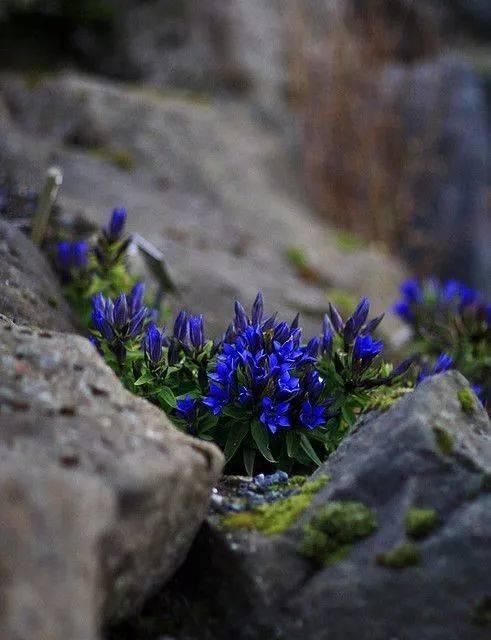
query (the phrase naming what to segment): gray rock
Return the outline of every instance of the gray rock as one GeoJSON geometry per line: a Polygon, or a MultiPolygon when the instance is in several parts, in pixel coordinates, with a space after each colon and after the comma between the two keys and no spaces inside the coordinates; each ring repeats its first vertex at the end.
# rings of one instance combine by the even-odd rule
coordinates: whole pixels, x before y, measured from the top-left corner
{"type": "Polygon", "coordinates": [[[491,592],[490,565],[491,498],[489,484],[491,465],[491,427],[485,411],[477,402],[472,414],[464,413],[456,394],[469,386],[459,373],[450,373],[427,380],[384,414],[365,416],[317,474],[328,474],[332,480],[316,494],[311,505],[297,523],[284,534],[267,537],[255,532],[225,532],[216,527],[214,518],[202,534],[187,564],[192,585],[204,575],[199,594],[213,593],[214,612],[219,618],[219,636],[246,639],[279,638],[311,640],[347,640],[363,638],[398,638],[402,640],[482,640],[489,637],[489,629],[482,625],[491,592]],[[345,556],[324,567],[301,556],[298,551],[304,535],[303,527],[325,505],[335,501],[358,501],[373,511],[378,524],[375,532],[351,546],[345,556]],[[436,510],[438,524],[424,538],[413,540],[405,527],[405,517],[412,507],[436,510]],[[378,557],[410,541],[420,556],[419,564],[398,569],[379,564],[378,557]]]}
{"type": "MultiPolygon", "coordinates": [[[[183,560],[190,544],[206,513],[211,489],[221,470],[222,457],[216,448],[187,437],[175,430],[160,410],[126,391],[86,339],[68,334],[59,334],[16,326],[4,317],[0,317],[0,465],[14,456],[28,469],[57,469],[64,478],[68,470],[88,477],[93,483],[97,480],[115,503],[116,507],[100,549],[99,562],[102,579],[103,616],[105,620],[121,617],[136,609],[147,595],[171,576],[183,560]]],[[[98,527],[96,514],[90,527],[98,527]]]]}
{"type": "Polygon", "coordinates": [[[99,611],[101,602],[100,547],[115,517],[113,496],[103,482],[81,473],[65,471],[53,467],[37,468],[20,456],[3,452],[0,476],[0,555],[2,602],[0,613],[0,637],[4,640],[31,640],[43,638],[54,640],[94,640],[98,635],[100,622],[99,611]]]}
{"type": "MultiPolygon", "coordinates": [[[[404,271],[396,261],[369,247],[358,253],[343,251],[332,229],[313,215],[291,191],[296,181],[285,161],[286,153],[280,135],[257,124],[243,107],[162,92],[136,89],[68,74],[47,78],[34,89],[18,76],[7,74],[0,81],[0,94],[8,108],[0,160],[19,181],[39,185],[47,156],[64,169],[64,184],[58,201],[68,217],[81,212],[98,225],[105,222],[112,207],[123,204],[128,208],[130,229],[148,238],[162,249],[182,297],[172,303],[206,315],[207,330],[212,336],[221,333],[230,321],[234,296],[250,305],[259,289],[264,293],[267,306],[289,319],[302,310],[304,328],[308,334],[318,333],[327,302],[326,289],[346,289],[356,298],[366,294],[372,298],[375,312],[386,310],[395,298],[404,271]],[[309,281],[302,279],[284,254],[289,247],[298,248],[312,268],[315,277],[309,281]],[[125,150],[133,160],[133,170],[127,173],[114,165],[113,150],[125,150]],[[86,140],[100,136],[97,148],[74,142],[82,129],[86,140]],[[29,147],[29,165],[24,160],[29,147]]],[[[397,323],[389,317],[384,323],[389,334],[397,323]]]]}
{"type": "Polygon", "coordinates": [[[71,312],[60,291],[60,284],[43,254],[19,230],[0,219],[0,312],[21,324],[32,324],[45,329],[63,331],[75,331],[76,324],[71,312]]]}

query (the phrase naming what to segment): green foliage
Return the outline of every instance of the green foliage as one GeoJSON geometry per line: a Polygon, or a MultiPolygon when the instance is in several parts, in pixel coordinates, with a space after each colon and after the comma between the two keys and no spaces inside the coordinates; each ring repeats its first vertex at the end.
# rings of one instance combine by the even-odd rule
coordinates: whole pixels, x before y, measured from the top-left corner
{"type": "Polygon", "coordinates": [[[321,508],[304,528],[304,535],[299,550],[301,554],[311,559],[318,564],[326,566],[344,557],[354,543],[368,536],[375,531],[377,524],[375,515],[373,511],[360,502],[347,502],[331,502],[321,508]]]}
{"type": "Polygon", "coordinates": [[[407,511],[405,522],[406,532],[408,536],[417,539],[423,538],[429,535],[438,525],[438,513],[433,509],[412,508],[407,511]]]}
{"type": "Polygon", "coordinates": [[[259,506],[253,510],[229,514],[223,517],[220,524],[224,530],[240,530],[257,531],[267,536],[280,534],[286,531],[295,523],[310,504],[316,492],[325,486],[329,480],[327,476],[323,475],[314,480],[303,483],[298,492],[288,497],[269,504],[259,506]]]}
{"type": "Polygon", "coordinates": [[[420,564],[421,559],[421,555],[417,546],[412,543],[404,543],[383,554],[377,555],[376,560],[377,564],[387,568],[396,569],[401,569],[420,564]]]}

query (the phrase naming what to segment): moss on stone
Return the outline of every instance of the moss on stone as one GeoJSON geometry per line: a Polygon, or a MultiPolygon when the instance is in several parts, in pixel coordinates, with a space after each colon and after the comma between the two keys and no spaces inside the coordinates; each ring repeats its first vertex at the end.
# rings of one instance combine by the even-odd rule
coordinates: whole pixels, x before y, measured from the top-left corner
{"type": "Polygon", "coordinates": [[[366,412],[374,410],[378,410],[384,412],[390,409],[396,401],[408,393],[412,392],[414,389],[407,387],[396,387],[398,386],[391,387],[385,386],[377,388],[373,391],[369,401],[363,411],[366,412]]]}
{"type": "Polygon", "coordinates": [[[304,529],[304,536],[299,548],[300,553],[321,565],[329,565],[345,556],[353,544],[371,534],[377,527],[375,515],[371,509],[359,502],[345,501],[347,502],[332,502],[326,505],[316,513],[304,529]]]}
{"type": "Polygon", "coordinates": [[[433,429],[437,446],[441,453],[447,456],[451,456],[453,454],[454,446],[454,441],[452,435],[442,427],[436,425],[433,429]]]}
{"type": "Polygon", "coordinates": [[[471,389],[466,387],[458,391],[457,395],[462,409],[465,413],[471,413],[476,409],[475,397],[471,389]]]}
{"type": "Polygon", "coordinates": [[[405,521],[406,533],[413,538],[420,539],[429,535],[438,525],[438,514],[434,509],[428,508],[412,508],[407,511],[405,521]]]}
{"type": "Polygon", "coordinates": [[[353,253],[361,250],[367,247],[366,243],[358,236],[349,231],[345,230],[338,230],[334,235],[335,241],[338,248],[347,253],[353,253]]]}
{"type": "Polygon", "coordinates": [[[385,553],[377,555],[376,560],[377,564],[388,568],[397,569],[401,569],[419,564],[421,560],[421,555],[419,550],[415,544],[407,542],[400,545],[385,553]]]}
{"type": "Polygon", "coordinates": [[[310,504],[315,493],[327,484],[329,477],[324,475],[310,481],[304,482],[297,493],[270,504],[261,505],[253,510],[230,514],[223,517],[220,522],[221,529],[230,530],[241,530],[258,531],[265,535],[273,535],[282,533],[293,525],[310,504]]]}

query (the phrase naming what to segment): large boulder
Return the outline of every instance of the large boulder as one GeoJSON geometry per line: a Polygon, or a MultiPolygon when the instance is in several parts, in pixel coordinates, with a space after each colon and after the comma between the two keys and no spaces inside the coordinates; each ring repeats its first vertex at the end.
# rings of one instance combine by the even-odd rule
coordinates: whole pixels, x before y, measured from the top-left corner
{"type": "MultiPolygon", "coordinates": [[[[0,519],[11,540],[17,526],[21,545],[15,554],[3,542],[0,551],[0,567],[6,564],[13,593],[6,592],[10,601],[16,602],[16,584],[31,579],[31,589],[25,595],[49,607],[55,604],[55,592],[42,593],[41,586],[64,571],[86,571],[87,575],[80,577],[85,599],[94,591],[93,606],[100,602],[104,621],[119,618],[136,609],[150,592],[170,578],[181,563],[206,513],[211,490],[221,471],[222,456],[215,447],[192,439],[178,432],[160,410],[126,391],[86,338],[19,326],[0,315],[0,456],[2,470],[12,464],[17,472],[22,468],[29,471],[18,490],[12,485],[12,495],[19,495],[17,513],[2,494],[0,519]],[[81,549],[80,566],[75,558],[66,557],[76,547],[81,549]],[[44,553],[48,554],[42,575],[35,575],[44,553]],[[100,575],[100,587],[90,584],[97,571],[100,575]],[[97,496],[105,505],[98,508],[97,496]]],[[[79,589],[79,577],[66,575],[67,587],[64,602],[79,589]]],[[[100,620],[96,610],[88,614],[87,625],[100,620]]],[[[47,610],[42,615],[57,620],[57,609],[47,610]]],[[[8,635],[4,640],[33,637],[8,635]]],[[[71,607],[76,608],[81,603],[72,598],[71,607]]]]}
{"type": "Polygon", "coordinates": [[[76,323],[71,311],[61,293],[60,284],[43,254],[26,237],[22,232],[5,221],[0,219],[0,312],[20,323],[34,324],[40,328],[61,331],[75,331],[76,323]]]}
{"type": "MultiPolygon", "coordinates": [[[[404,272],[398,263],[374,248],[364,247],[357,252],[344,247],[334,231],[311,213],[295,194],[295,178],[290,172],[283,143],[275,131],[258,126],[245,109],[170,94],[149,92],[67,73],[42,80],[34,88],[18,75],[6,74],[0,81],[0,92],[5,104],[4,135],[0,161],[19,182],[38,186],[48,158],[63,167],[64,181],[58,202],[68,217],[81,212],[98,225],[106,222],[109,210],[116,205],[125,205],[129,213],[129,228],[153,241],[163,252],[182,297],[174,303],[205,314],[208,331],[213,335],[223,332],[230,320],[234,295],[247,304],[262,289],[268,307],[289,318],[301,310],[307,334],[318,333],[330,293],[347,290],[355,300],[364,294],[372,298],[374,310],[385,311],[395,297],[404,272]],[[29,162],[25,162],[25,148],[29,148],[29,162]]],[[[389,333],[394,326],[389,318],[384,323],[389,333]]]]}
{"type": "Polygon", "coordinates": [[[206,599],[206,593],[214,594],[208,602],[220,636],[245,639],[276,638],[311,640],[347,640],[363,638],[398,638],[406,640],[483,640],[489,637],[489,613],[491,590],[489,533],[491,529],[491,496],[488,489],[491,469],[491,426],[486,413],[459,373],[450,373],[427,380],[383,414],[366,415],[314,477],[328,476],[329,480],[289,528],[285,528],[290,510],[284,507],[275,511],[283,520],[249,518],[250,512],[219,518],[213,515],[187,563],[187,579],[193,587],[194,598],[206,599]],[[254,523],[259,523],[269,535],[254,530],[254,523]]]}
{"type": "Polygon", "coordinates": [[[2,606],[0,610],[0,637],[4,640],[31,640],[42,638],[53,640],[94,640],[98,637],[101,598],[100,569],[101,542],[110,529],[115,517],[114,500],[110,490],[98,479],[84,474],[52,467],[42,468],[27,462],[23,456],[7,452],[3,446],[0,455],[0,565],[2,606]]]}

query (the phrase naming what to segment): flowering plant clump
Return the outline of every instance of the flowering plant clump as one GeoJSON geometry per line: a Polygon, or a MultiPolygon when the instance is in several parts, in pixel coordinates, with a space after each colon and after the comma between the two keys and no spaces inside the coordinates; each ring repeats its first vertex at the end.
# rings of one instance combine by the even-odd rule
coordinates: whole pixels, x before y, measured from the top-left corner
{"type": "Polygon", "coordinates": [[[369,300],[363,298],[346,322],[334,306],[330,304],[319,336],[303,341],[298,314],[291,323],[279,320],[276,314],[265,316],[262,293],[258,293],[249,314],[237,300],[233,320],[221,339],[214,341],[206,338],[203,316],[180,311],[171,330],[158,326],[158,312],[145,305],[145,285],[133,282],[126,269],[124,257],[129,240],[123,236],[126,212],[116,208],[109,223],[92,244],[87,242],[59,242],[57,249],[57,265],[69,299],[89,300],[92,341],[129,390],[160,406],[180,429],[199,438],[216,442],[224,451],[229,468],[252,474],[256,466],[266,471],[271,465],[289,472],[295,467],[307,470],[319,465],[337,446],[362,411],[369,408],[374,398],[390,386],[401,386],[402,378],[411,364],[411,359],[394,368],[382,359],[383,343],[374,335],[384,316],[369,320],[369,300]]]}
{"type": "Polygon", "coordinates": [[[128,292],[134,283],[134,279],[130,275],[127,268],[125,259],[127,250],[131,240],[124,232],[127,215],[125,209],[120,208],[113,211],[107,227],[103,228],[92,242],[86,241],[68,241],[64,240],[57,243],[54,261],[64,287],[65,296],[85,323],[89,321],[91,310],[91,299],[94,294],[98,293],[115,298],[122,292],[128,292]]]}
{"type": "Polygon", "coordinates": [[[425,364],[417,380],[421,380],[429,375],[447,370],[453,366],[464,374],[473,384],[474,389],[484,403],[491,399],[491,303],[485,301],[476,290],[454,280],[443,282],[433,279],[422,282],[412,279],[401,284],[401,298],[394,306],[394,311],[411,329],[411,349],[420,353],[425,364]]]}

